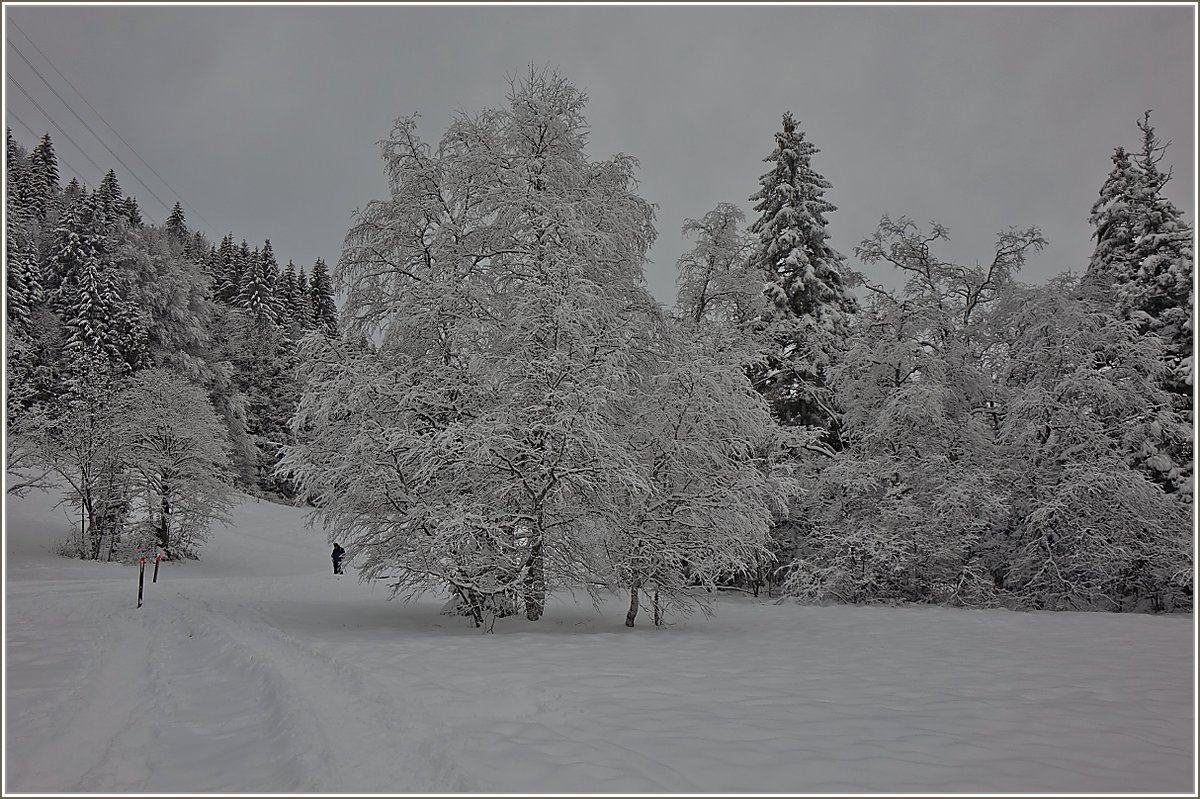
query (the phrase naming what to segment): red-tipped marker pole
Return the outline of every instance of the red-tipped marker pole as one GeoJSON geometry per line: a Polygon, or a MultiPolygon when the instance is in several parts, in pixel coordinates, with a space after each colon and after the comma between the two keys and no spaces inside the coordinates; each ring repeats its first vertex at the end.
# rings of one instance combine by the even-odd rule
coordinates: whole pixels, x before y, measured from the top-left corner
{"type": "Polygon", "coordinates": [[[140,608],[143,603],[144,574],[146,558],[142,555],[139,559],[139,579],[138,584],[137,607],[140,608]]]}

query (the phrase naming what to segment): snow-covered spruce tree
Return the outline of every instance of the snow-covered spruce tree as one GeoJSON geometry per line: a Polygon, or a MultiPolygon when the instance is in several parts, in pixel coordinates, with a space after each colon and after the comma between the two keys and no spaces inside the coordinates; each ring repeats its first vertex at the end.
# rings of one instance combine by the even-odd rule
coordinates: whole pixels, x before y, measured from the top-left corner
{"type": "Polygon", "coordinates": [[[829,373],[834,398],[844,410],[843,450],[832,454],[804,501],[806,522],[797,534],[798,554],[784,591],[809,601],[905,601],[989,604],[995,601],[994,582],[988,570],[991,532],[1004,512],[1005,496],[996,474],[996,442],[1004,412],[1004,395],[998,384],[999,352],[989,337],[988,321],[997,298],[1009,289],[1028,252],[1045,245],[1036,229],[1001,234],[989,266],[964,267],[937,259],[928,246],[948,235],[940,225],[925,235],[910,220],[884,217],[877,232],[855,250],[865,264],[890,263],[906,276],[905,288],[897,293],[866,283],[871,297],[854,328],[843,358],[829,373]]]}
{"type": "Polygon", "coordinates": [[[348,234],[336,277],[346,297],[343,340],[309,335],[300,360],[307,379],[282,467],[314,501],[330,532],[362,563],[364,579],[389,579],[395,594],[409,596],[442,584],[465,596],[479,618],[493,597],[519,597],[529,620],[541,617],[550,585],[587,585],[604,568],[602,530],[628,505],[625,496],[646,486],[614,417],[637,376],[652,301],[642,285],[642,264],[653,235],[651,206],[634,193],[634,160],[623,155],[597,163],[586,158],[585,96],[558,75],[532,72],[513,86],[506,107],[456,119],[435,149],[417,138],[415,118],[400,118],[383,148],[391,196],[366,205],[348,234]],[[377,352],[349,344],[363,335],[379,343],[377,352]]]}
{"type": "Polygon", "coordinates": [[[337,324],[337,310],[333,294],[333,289],[324,260],[319,257],[314,264],[311,275],[309,287],[312,312],[312,327],[331,336],[336,336],[338,331],[337,324]]]}
{"type": "Polygon", "coordinates": [[[279,285],[282,278],[282,274],[276,259],[271,242],[267,238],[260,253],[261,268],[266,281],[271,287],[278,320],[282,318],[284,313],[279,295],[279,285]]]}
{"type": "MultiPolygon", "coordinates": [[[[1171,175],[1158,169],[1168,145],[1160,143],[1146,113],[1138,123],[1142,136],[1141,152],[1131,158],[1119,147],[1113,157],[1114,167],[1105,182],[1089,217],[1096,245],[1085,280],[1090,288],[1100,290],[1119,316],[1133,321],[1141,335],[1157,337],[1163,345],[1159,350],[1168,368],[1162,377],[1164,387],[1173,395],[1173,405],[1180,421],[1190,427],[1194,418],[1192,403],[1193,367],[1193,282],[1194,260],[1193,229],[1163,191],[1171,175]]],[[[1189,502],[1191,498],[1194,448],[1190,437],[1161,451],[1153,464],[1166,468],[1157,469],[1148,462],[1142,464],[1155,482],[1189,502]]]]}
{"type": "Polygon", "coordinates": [[[97,202],[104,212],[105,216],[111,224],[122,214],[124,202],[122,193],[114,170],[110,169],[106,174],[96,192],[97,202]]]}
{"type": "Polygon", "coordinates": [[[57,159],[51,138],[47,132],[29,155],[29,160],[33,191],[33,211],[39,222],[47,223],[51,226],[55,223],[62,209],[61,192],[57,159]]]}
{"type": "Polygon", "coordinates": [[[303,329],[301,320],[297,319],[296,315],[298,286],[296,269],[294,264],[290,259],[282,274],[277,289],[277,295],[281,306],[282,320],[291,330],[294,338],[298,338],[298,332],[303,329]]]}
{"type": "Polygon", "coordinates": [[[313,329],[313,310],[308,278],[302,266],[298,272],[296,279],[296,294],[295,301],[291,309],[291,315],[297,322],[301,330],[313,329]]]}
{"type": "Polygon", "coordinates": [[[76,203],[87,197],[88,194],[84,187],[74,176],[63,189],[63,211],[70,211],[76,203]]]}
{"type": "Polygon", "coordinates": [[[184,213],[180,202],[176,202],[171,212],[166,221],[166,230],[171,239],[176,241],[181,247],[189,235],[184,213]]]}
{"type": "Polygon", "coordinates": [[[686,219],[682,227],[682,236],[695,236],[695,245],[677,261],[677,308],[682,317],[695,327],[705,324],[717,324],[740,330],[761,318],[765,310],[763,299],[763,275],[750,264],[752,241],[740,228],[745,216],[734,204],[721,203],[699,219],[686,219]]]}
{"type": "Polygon", "coordinates": [[[1143,135],[1143,147],[1135,162],[1143,178],[1133,201],[1140,211],[1134,231],[1135,238],[1134,270],[1129,281],[1120,287],[1119,300],[1143,335],[1155,335],[1162,339],[1169,370],[1166,387],[1188,406],[1193,382],[1193,312],[1194,230],[1178,209],[1162,192],[1171,177],[1170,171],[1163,173],[1158,167],[1169,144],[1161,144],[1149,122],[1149,111],[1139,123],[1143,135]]]}
{"type": "Polygon", "coordinates": [[[132,378],[114,402],[114,432],[125,444],[124,454],[130,474],[131,555],[144,554],[156,546],[170,557],[193,557],[214,522],[226,522],[230,501],[229,449],[224,429],[203,389],[164,369],[147,369],[132,378]]]}
{"type": "Polygon", "coordinates": [[[728,575],[750,573],[771,560],[769,534],[794,487],[776,468],[778,454],[785,448],[786,431],[776,425],[766,401],[755,391],[745,372],[752,349],[731,347],[729,334],[720,328],[698,330],[690,320],[667,320],[655,335],[655,363],[626,400],[625,436],[634,453],[645,488],[628,494],[628,509],[609,523],[613,528],[605,543],[616,581],[631,597],[625,625],[634,626],[642,593],[651,600],[654,624],[659,627],[667,613],[686,613],[697,607],[708,612],[712,589],[728,575]]]}
{"type": "Polygon", "coordinates": [[[6,199],[6,221],[5,264],[7,329],[9,336],[29,336],[34,308],[43,302],[41,271],[34,236],[36,225],[35,218],[10,195],[6,199]]]}
{"type": "Polygon", "coordinates": [[[236,307],[245,311],[249,317],[264,327],[277,325],[281,317],[282,310],[276,294],[276,275],[278,268],[267,241],[267,248],[260,251],[257,247],[249,256],[247,264],[242,274],[239,291],[234,303],[236,307]]]}
{"type": "Polygon", "coordinates": [[[772,166],[760,179],[760,190],[750,198],[759,216],[748,229],[756,238],[751,259],[764,279],[769,308],[763,321],[769,338],[775,342],[765,368],[755,375],[755,382],[769,399],[779,420],[785,424],[816,426],[829,431],[828,440],[836,442],[837,412],[829,405],[825,371],[835,357],[857,303],[851,291],[852,276],[842,255],[830,247],[827,215],[837,209],[824,197],[831,184],[812,168],[812,157],[819,151],[804,135],[790,112],[783,114],[783,129],[775,134],[776,148],[764,161],[772,166]]]}
{"type": "Polygon", "coordinates": [[[39,225],[36,217],[30,168],[25,151],[15,141],[9,128],[7,135],[6,168],[7,190],[5,201],[5,277],[6,317],[5,342],[7,347],[6,376],[7,381],[6,412],[10,424],[37,399],[38,391],[36,378],[38,322],[45,299],[37,243],[39,225]]]}
{"type": "Polygon", "coordinates": [[[1046,286],[1013,291],[1004,300],[996,326],[1008,354],[1000,378],[1009,395],[1000,424],[998,477],[1007,488],[1007,517],[996,546],[1004,556],[1003,567],[995,571],[1005,590],[1028,607],[1059,609],[1142,610],[1186,609],[1191,605],[1193,564],[1189,508],[1149,482],[1128,453],[1148,453],[1158,440],[1186,438],[1191,431],[1177,417],[1161,381],[1168,368],[1161,355],[1164,344],[1139,333],[1135,322],[1119,319],[1110,306],[1079,285],[1078,278],[1062,276],[1046,286]]]}
{"type": "Polygon", "coordinates": [[[253,472],[255,486],[261,491],[286,499],[293,497],[290,483],[274,473],[280,454],[280,448],[292,441],[289,424],[296,407],[298,387],[295,375],[296,346],[286,330],[235,311],[231,316],[231,340],[237,344],[229,356],[235,370],[235,385],[245,401],[245,415],[246,429],[254,446],[253,472]]]}
{"type": "Polygon", "coordinates": [[[97,199],[93,197],[81,201],[69,211],[56,233],[56,249],[52,258],[52,271],[60,282],[51,290],[51,305],[62,319],[67,335],[65,350],[68,370],[71,362],[83,363],[86,354],[97,353],[108,359],[120,371],[128,373],[144,365],[146,334],[144,323],[137,309],[126,299],[127,287],[123,286],[114,262],[114,241],[108,234],[108,222],[97,199]]]}
{"type": "Polygon", "coordinates": [[[238,256],[238,251],[233,241],[232,233],[228,233],[222,240],[217,251],[217,258],[214,263],[211,272],[213,279],[213,295],[215,299],[227,305],[232,305],[237,296],[241,281],[241,268],[238,256]]]}
{"type": "Polygon", "coordinates": [[[129,222],[130,226],[136,228],[142,227],[144,223],[141,214],[136,198],[132,196],[128,196],[123,202],[121,212],[129,222]]]}
{"type": "Polygon", "coordinates": [[[184,249],[185,255],[191,260],[198,263],[203,263],[212,247],[202,232],[194,230],[184,249]]]}
{"type": "Polygon", "coordinates": [[[37,195],[32,163],[27,152],[13,137],[11,128],[6,128],[6,208],[10,206],[19,209],[36,223],[37,219],[37,195]]]}

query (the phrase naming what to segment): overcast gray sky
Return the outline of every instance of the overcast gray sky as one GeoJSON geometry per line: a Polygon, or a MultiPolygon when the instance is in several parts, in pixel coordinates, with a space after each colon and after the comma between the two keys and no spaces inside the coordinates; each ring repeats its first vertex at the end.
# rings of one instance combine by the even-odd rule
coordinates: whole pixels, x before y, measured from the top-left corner
{"type": "Polygon", "coordinates": [[[386,190],[377,144],[397,116],[420,111],[422,137],[436,142],[455,111],[502,105],[508,75],[529,64],[554,67],[589,95],[592,158],[625,152],[640,158],[642,195],[658,205],[658,239],[647,274],[650,287],[664,303],[673,300],[674,261],[689,246],[678,233],[684,218],[701,216],[721,201],[738,202],[747,214],[783,111],[792,110],[819,152],[813,166],[832,183],[832,244],[852,258],[853,246],[871,233],[883,213],[948,225],[953,246],[942,254],[962,262],[987,261],[995,233],[1010,226],[1040,225],[1051,245],[1027,267],[1027,281],[1085,266],[1091,249],[1086,216],[1109,169],[1114,146],[1138,147],[1137,119],[1149,108],[1160,137],[1174,141],[1166,159],[1176,174],[1166,193],[1194,221],[1195,173],[1195,6],[944,7],[940,6],[628,7],[61,7],[6,4],[6,117],[18,140],[32,147],[34,133],[50,132],[60,157],[95,186],[101,175],[12,84],[15,79],[100,167],[116,169],[121,184],[157,222],[167,213],[70,113],[13,50],[18,49],[125,162],[168,206],[181,196],[189,222],[217,240],[228,231],[255,244],[269,237],[281,262],[336,261],[353,211],[386,190]],[[10,21],[14,22],[174,191],[168,189],[100,123],[10,21]]]}

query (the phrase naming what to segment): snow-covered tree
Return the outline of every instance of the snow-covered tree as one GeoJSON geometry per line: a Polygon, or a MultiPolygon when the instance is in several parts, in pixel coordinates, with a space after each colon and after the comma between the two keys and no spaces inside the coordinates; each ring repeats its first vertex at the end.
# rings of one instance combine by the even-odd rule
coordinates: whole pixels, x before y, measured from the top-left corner
{"type": "Polygon", "coordinates": [[[710,321],[738,330],[760,317],[766,310],[762,301],[763,274],[750,265],[751,240],[739,229],[745,215],[733,204],[722,203],[699,219],[686,219],[682,227],[684,237],[695,236],[695,246],[681,257],[677,264],[677,308],[680,314],[695,327],[710,321]]]}
{"type": "Polygon", "coordinates": [[[143,221],[136,197],[130,196],[125,198],[121,210],[122,215],[128,220],[130,225],[135,228],[139,228],[143,225],[143,221]]]}
{"type": "Polygon", "coordinates": [[[274,261],[273,254],[269,248],[261,252],[257,247],[250,255],[245,269],[241,275],[241,282],[235,302],[235,306],[245,311],[253,318],[265,324],[275,325],[279,322],[281,310],[276,294],[275,278],[278,268],[274,261]]]}
{"type": "Polygon", "coordinates": [[[1088,280],[1115,293],[1117,286],[1129,280],[1135,268],[1132,250],[1134,241],[1137,211],[1133,201],[1141,179],[1124,147],[1117,147],[1112,157],[1113,167],[1100,190],[1100,195],[1092,207],[1088,222],[1094,227],[1092,237],[1096,244],[1088,266],[1088,280]]]}
{"type": "Polygon", "coordinates": [[[124,201],[121,189],[114,170],[110,169],[106,174],[96,192],[98,204],[103,210],[110,223],[114,222],[124,209],[124,201]]]}
{"type": "Polygon", "coordinates": [[[15,198],[11,193],[6,199],[6,231],[5,252],[6,312],[9,336],[29,334],[33,311],[43,300],[41,272],[35,240],[36,222],[32,215],[17,203],[15,198]]]}
{"type": "MultiPolygon", "coordinates": [[[[1103,186],[1089,218],[1093,226],[1096,245],[1087,273],[1087,286],[1099,290],[1120,318],[1132,320],[1141,335],[1156,338],[1163,347],[1148,343],[1162,354],[1168,369],[1162,377],[1164,387],[1173,395],[1173,405],[1181,421],[1190,426],[1195,414],[1192,405],[1193,365],[1193,282],[1194,260],[1193,228],[1163,192],[1172,174],[1158,169],[1168,145],[1160,143],[1146,112],[1138,124],[1143,136],[1141,151],[1132,158],[1120,147],[1113,156],[1114,167],[1103,186]]],[[[1172,469],[1147,473],[1169,492],[1179,492],[1185,499],[1191,496],[1193,444],[1184,442],[1164,455],[1172,461],[1172,469]]]]}
{"type": "Polygon", "coordinates": [[[1121,304],[1129,308],[1131,317],[1142,333],[1159,336],[1163,341],[1173,380],[1172,391],[1190,396],[1192,384],[1193,315],[1194,230],[1178,209],[1162,192],[1172,175],[1157,168],[1169,145],[1161,143],[1149,121],[1149,111],[1138,124],[1143,134],[1142,151],[1135,160],[1142,177],[1133,200],[1139,212],[1134,229],[1134,270],[1120,290],[1121,304]]]}
{"type": "Polygon", "coordinates": [[[55,221],[61,208],[59,174],[57,159],[51,138],[47,132],[29,155],[31,170],[34,203],[33,210],[38,220],[42,222],[55,221]]]}
{"type": "Polygon", "coordinates": [[[753,572],[772,557],[768,547],[769,534],[794,487],[777,469],[777,455],[783,451],[784,430],[778,428],[764,399],[753,389],[737,350],[729,349],[722,330],[698,332],[688,323],[665,324],[656,339],[656,362],[628,399],[624,431],[642,479],[639,489],[628,494],[626,514],[613,520],[604,545],[614,569],[615,582],[630,593],[626,625],[634,626],[642,593],[650,598],[656,627],[668,612],[686,612],[697,606],[707,612],[709,592],[727,575],[753,572]]]}
{"type": "Polygon", "coordinates": [[[65,211],[69,211],[77,203],[89,195],[78,179],[73,177],[64,188],[63,195],[63,207],[65,211]]]}
{"type": "Polygon", "coordinates": [[[288,324],[298,329],[303,329],[301,320],[297,318],[297,294],[298,290],[296,269],[294,264],[290,259],[283,271],[280,282],[277,287],[277,292],[284,321],[288,324]]]}
{"type": "Polygon", "coordinates": [[[561,582],[584,586],[603,564],[602,529],[642,479],[615,422],[619,402],[637,376],[651,299],[642,285],[642,263],[653,235],[651,206],[634,193],[633,159],[623,156],[593,163],[585,155],[584,95],[557,75],[533,73],[512,88],[507,107],[456,119],[435,150],[417,137],[414,118],[401,118],[383,146],[391,196],[366,205],[348,234],[338,271],[339,288],[345,289],[348,340],[364,334],[380,343],[377,352],[321,336],[306,338],[301,360],[307,378],[283,467],[315,501],[329,529],[363,565],[364,578],[391,578],[394,591],[408,596],[440,583],[474,598],[519,595],[529,619],[541,617],[548,587],[561,582]]]}
{"type": "Polygon", "coordinates": [[[106,541],[111,546],[128,510],[123,463],[126,443],[117,431],[113,401],[119,390],[116,375],[110,361],[97,352],[87,350],[73,365],[74,376],[69,394],[61,398],[53,413],[44,407],[23,417],[9,432],[9,447],[21,453],[18,459],[28,469],[38,469],[55,475],[68,492],[67,503],[73,506],[79,523],[77,537],[65,543],[64,552],[81,558],[98,559],[104,553],[106,541]]]}
{"type": "Polygon", "coordinates": [[[807,520],[796,531],[796,557],[785,591],[810,600],[900,600],[987,604],[996,600],[986,558],[992,530],[1005,505],[996,476],[996,443],[1006,403],[997,376],[1005,351],[992,343],[988,325],[992,306],[1012,284],[1028,253],[1045,245],[1037,229],[1001,233],[989,266],[965,267],[939,260],[929,246],[949,235],[940,225],[923,234],[910,220],[884,217],[878,230],[855,250],[865,264],[890,263],[907,277],[902,293],[887,291],[866,281],[871,296],[829,377],[834,401],[844,410],[841,451],[832,451],[802,502],[800,517],[807,520]]]}
{"type": "Polygon", "coordinates": [[[188,236],[188,230],[186,224],[185,216],[180,202],[176,202],[171,212],[166,221],[166,228],[169,236],[181,246],[182,246],[188,236]]]}
{"type": "Polygon", "coordinates": [[[211,279],[201,266],[183,257],[163,227],[149,226],[130,230],[115,254],[117,270],[129,287],[128,302],[138,309],[145,321],[147,358],[150,364],[171,369],[201,383],[209,384],[220,367],[213,357],[212,331],[214,309],[210,294],[211,279]]]}
{"type": "Polygon", "coordinates": [[[214,298],[226,304],[232,304],[236,297],[240,286],[241,278],[237,249],[233,242],[233,236],[230,232],[222,240],[217,252],[217,257],[212,268],[214,298]]]}
{"type": "Polygon", "coordinates": [[[36,220],[36,195],[35,180],[31,161],[27,152],[13,137],[11,128],[6,128],[6,206],[10,201],[12,206],[23,211],[36,220]]]}
{"type": "Polygon", "coordinates": [[[123,296],[123,288],[114,261],[114,243],[107,233],[107,220],[96,198],[89,198],[73,207],[56,232],[56,249],[52,261],[53,272],[61,282],[52,289],[51,303],[60,315],[67,332],[66,355],[69,361],[83,363],[86,354],[95,353],[103,356],[124,371],[135,370],[144,364],[146,331],[139,314],[123,296]]]}
{"type": "Polygon", "coordinates": [[[228,521],[227,512],[231,505],[228,446],[224,429],[203,390],[170,371],[150,368],[133,377],[115,402],[116,433],[125,443],[125,456],[131,476],[130,489],[136,532],[153,534],[153,542],[169,556],[194,556],[198,546],[206,540],[209,528],[213,522],[228,521]]]}
{"type": "Polygon", "coordinates": [[[748,229],[755,238],[751,261],[764,278],[768,309],[764,321],[775,346],[765,370],[754,377],[772,404],[779,419],[787,424],[835,428],[837,414],[828,404],[824,372],[835,357],[857,303],[851,290],[853,279],[843,256],[829,245],[828,215],[836,209],[824,196],[831,184],[812,167],[812,157],[819,151],[804,135],[790,112],[783,114],[782,130],[775,134],[776,149],[764,159],[772,168],[760,178],[760,190],[750,198],[759,216],[748,229]]]}
{"type": "Polygon", "coordinates": [[[1006,521],[999,544],[1007,552],[1005,568],[996,571],[1005,589],[1030,607],[1115,610],[1189,606],[1192,589],[1190,510],[1150,483],[1131,452],[1150,459],[1162,459],[1163,441],[1188,438],[1191,432],[1173,413],[1169,394],[1160,387],[1165,365],[1153,341],[1139,335],[1135,323],[1119,319],[1110,308],[1079,291],[1077,279],[1062,277],[1045,286],[1011,293],[999,324],[1010,356],[999,377],[1009,393],[999,433],[1000,448],[996,474],[1008,488],[1006,521]]]}
{"type": "Polygon", "coordinates": [[[796,558],[785,590],[808,601],[911,601],[1058,609],[1155,609],[1189,607],[1192,588],[1187,512],[1138,473],[1149,465],[1170,466],[1162,453],[1190,432],[1179,423],[1158,380],[1165,369],[1153,342],[1140,337],[1133,322],[1120,319],[1089,282],[1063,276],[1040,288],[1025,287],[1014,280],[1027,255],[1045,245],[1036,228],[1002,233],[990,265],[970,268],[940,261],[929,247],[947,235],[938,225],[927,235],[909,221],[884,219],[878,231],[856,250],[865,263],[892,263],[908,278],[899,294],[865,283],[871,292],[841,361],[829,374],[836,399],[845,410],[842,450],[832,454],[805,497],[796,558]]]}
{"type": "Polygon", "coordinates": [[[312,307],[312,327],[332,336],[337,335],[338,328],[337,317],[337,310],[333,294],[333,288],[324,259],[318,258],[314,264],[309,281],[310,302],[312,307]]]}
{"type": "Polygon", "coordinates": [[[296,277],[296,294],[295,301],[291,309],[292,318],[297,320],[301,328],[306,330],[312,328],[313,310],[312,301],[308,278],[302,266],[296,277]]]}
{"type": "MultiPolygon", "coordinates": [[[[281,277],[281,272],[274,254],[273,248],[269,239],[266,239],[260,254],[260,258],[264,274],[268,282],[273,287],[273,293],[276,294],[281,277]]],[[[275,298],[275,305],[279,307],[279,299],[277,295],[275,298]]]]}

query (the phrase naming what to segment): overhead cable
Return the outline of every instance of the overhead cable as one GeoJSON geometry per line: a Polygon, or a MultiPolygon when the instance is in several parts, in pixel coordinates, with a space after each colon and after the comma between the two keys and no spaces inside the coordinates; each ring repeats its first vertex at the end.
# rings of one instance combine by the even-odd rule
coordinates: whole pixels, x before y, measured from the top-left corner
{"type": "MultiPolygon", "coordinates": [[[[193,213],[214,232],[218,229],[195,209],[190,206],[182,197],[120,134],[87,99],[77,87],[61,72],[49,57],[45,54],[25,31],[14,21],[10,19],[8,21],[30,44],[33,48],[96,116],[130,151],[180,202],[186,208],[193,213]]],[[[22,59],[29,63],[22,54],[22,59]]]]}
{"type": "Polygon", "coordinates": [[[32,103],[55,128],[62,135],[66,138],[102,176],[106,171],[96,164],[82,147],[75,142],[65,131],[17,81],[10,73],[7,77],[22,94],[32,103]]]}

